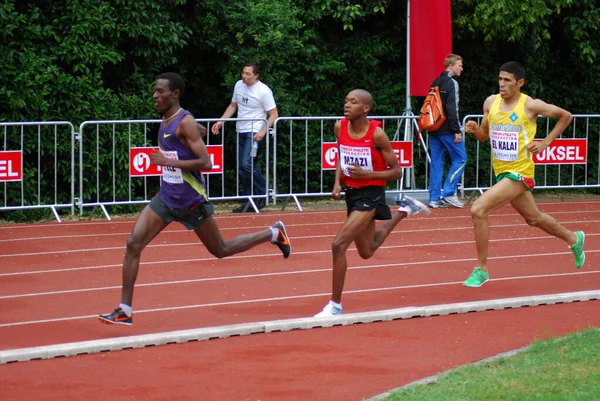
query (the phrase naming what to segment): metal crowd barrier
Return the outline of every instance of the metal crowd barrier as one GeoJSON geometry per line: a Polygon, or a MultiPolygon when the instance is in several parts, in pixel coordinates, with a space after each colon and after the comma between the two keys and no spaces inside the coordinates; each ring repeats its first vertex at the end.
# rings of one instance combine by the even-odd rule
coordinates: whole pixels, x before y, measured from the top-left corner
{"type": "MultiPolygon", "coordinates": [[[[536,166],[535,171],[536,189],[571,189],[578,188],[585,189],[600,187],[600,115],[584,114],[573,115],[573,121],[560,137],[555,140],[542,154],[533,157],[536,166]]],[[[490,141],[480,142],[467,133],[465,136],[467,151],[469,157],[462,180],[462,196],[467,191],[483,193],[483,191],[490,188],[495,182],[495,178],[493,174],[490,141]],[[472,155],[475,155],[474,161],[472,155]]],[[[539,116],[536,140],[542,140],[553,128],[555,121],[539,116]]],[[[463,120],[463,127],[467,120],[474,120],[481,124],[482,115],[466,115],[463,120]]]]}
{"type": "Polygon", "coordinates": [[[55,122],[10,122],[0,123],[0,127],[2,138],[2,150],[0,150],[0,181],[3,187],[3,195],[0,204],[0,211],[50,208],[58,222],[62,221],[57,211],[58,208],[70,208],[74,214],[75,184],[75,162],[74,155],[75,133],[73,125],[69,122],[63,121],[55,122]]]}
{"type": "MultiPolygon", "coordinates": [[[[157,137],[161,119],[149,120],[120,120],[86,121],[81,124],[79,130],[79,196],[76,201],[81,214],[85,207],[100,208],[106,217],[111,219],[106,206],[142,204],[148,203],[159,188],[159,177],[162,173],[161,168],[150,163],[150,154],[156,150],[158,145],[157,137]]],[[[207,186],[208,195],[211,200],[239,200],[248,199],[256,211],[258,210],[252,197],[266,199],[268,195],[242,194],[237,172],[239,165],[237,152],[238,136],[230,134],[229,124],[238,121],[267,121],[254,119],[224,119],[223,129],[220,135],[211,134],[211,124],[219,120],[213,119],[197,119],[196,121],[207,128],[206,144],[213,162],[213,169],[204,174],[207,186]],[[231,153],[228,149],[234,147],[234,157],[227,157],[231,153]]],[[[268,173],[269,134],[265,138],[266,143],[256,160],[265,165],[268,173]]]]}
{"type": "MultiPolygon", "coordinates": [[[[159,171],[152,171],[148,155],[156,146],[160,119],[144,120],[86,121],[75,131],[71,122],[12,122],[0,123],[2,146],[0,153],[0,182],[3,187],[0,211],[50,208],[57,220],[61,221],[57,208],[70,208],[73,215],[76,205],[81,213],[85,207],[99,207],[110,220],[107,206],[147,203],[159,188],[159,171]],[[75,160],[76,146],[79,146],[79,158],[75,160]]],[[[213,200],[247,200],[257,213],[256,200],[285,200],[284,207],[291,198],[301,211],[300,197],[330,196],[335,174],[335,140],[333,125],[342,117],[280,117],[265,139],[256,161],[260,166],[267,180],[267,194],[243,194],[237,172],[239,168],[237,148],[239,138],[233,124],[239,120],[260,121],[248,119],[225,119],[221,136],[210,133],[212,123],[220,119],[198,119],[208,130],[207,143],[215,170],[205,174],[209,198],[213,200]]],[[[587,189],[600,187],[600,115],[577,114],[567,129],[542,155],[534,157],[536,164],[536,189],[587,189]]],[[[412,145],[412,154],[397,148],[404,174],[400,181],[388,184],[388,194],[397,195],[402,192],[426,195],[428,186],[427,136],[423,139],[415,125],[415,116],[372,116],[384,123],[384,129],[392,141],[407,142],[412,145]]],[[[481,193],[494,184],[489,142],[480,143],[467,134],[464,139],[469,157],[460,188],[462,197],[466,192],[481,193]]],[[[539,118],[537,140],[546,136],[554,125],[549,119],[539,118]]],[[[462,123],[473,118],[481,123],[482,115],[466,115],[462,123]]]]}
{"type": "MultiPolygon", "coordinates": [[[[280,198],[285,198],[284,208],[291,198],[299,209],[302,210],[299,197],[321,197],[330,196],[335,177],[336,140],[333,129],[335,122],[343,117],[279,117],[274,124],[275,136],[273,142],[273,189],[272,196],[275,201],[280,198]]],[[[405,149],[396,149],[403,171],[403,177],[400,181],[388,184],[388,193],[393,195],[402,192],[426,192],[428,177],[427,148],[416,127],[416,116],[372,116],[368,118],[382,121],[384,130],[393,142],[409,142],[414,150],[408,154],[405,149]]]]}

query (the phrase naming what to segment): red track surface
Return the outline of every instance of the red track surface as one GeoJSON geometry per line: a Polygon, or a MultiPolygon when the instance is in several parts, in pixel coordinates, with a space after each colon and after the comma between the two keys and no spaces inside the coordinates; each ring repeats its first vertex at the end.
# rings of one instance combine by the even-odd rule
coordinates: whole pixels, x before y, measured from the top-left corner
{"type": "MultiPolygon", "coordinates": [[[[344,211],[321,211],[217,216],[224,238],[261,229],[282,218],[293,243],[293,255],[285,261],[277,248],[267,244],[231,258],[216,260],[197,242],[195,235],[174,223],[144,251],[135,297],[134,326],[130,328],[101,325],[95,315],[111,311],[119,302],[123,246],[134,221],[0,226],[0,339],[0,350],[239,323],[311,316],[325,305],[331,287],[330,244],[344,218],[344,211]]],[[[532,343],[535,338],[569,333],[592,326],[600,327],[597,301],[581,303],[479,313],[250,336],[0,366],[2,399],[97,399],[358,400],[462,364],[532,343]],[[124,392],[107,396],[104,385],[117,382],[124,392]]],[[[473,234],[468,210],[435,210],[431,216],[405,219],[372,259],[364,261],[351,249],[343,304],[347,312],[352,312],[599,289],[600,271],[596,262],[600,245],[597,228],[600,217],[600,202],[543,203],[539,206],[570,229],[586,231],[586,266],[575,270],[569,248],[561,241],[526,225],[510,206],[500,209],[489,219],[492,230],[489,265],[492,280],[479,289],[464,288],[460,283],[470,274],[475,260],[473,234]]]]}

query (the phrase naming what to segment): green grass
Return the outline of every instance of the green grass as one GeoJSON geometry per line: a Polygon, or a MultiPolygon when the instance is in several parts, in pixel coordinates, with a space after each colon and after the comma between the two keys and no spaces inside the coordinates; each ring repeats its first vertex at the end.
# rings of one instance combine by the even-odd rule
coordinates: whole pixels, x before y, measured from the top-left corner
{"type": "Polygon", "coordinates": [[[440,377],[438,381],[428,384],[411,386],[389,395],[384,401],[442,400],[447,401],[495,400],[510,401],[587,401],[600,400],[600,331],[596,329],[590,330],[558,339],[534,343],[530,348],[509,358],[501,358],[491,362],[460,367],[440,377]]]}

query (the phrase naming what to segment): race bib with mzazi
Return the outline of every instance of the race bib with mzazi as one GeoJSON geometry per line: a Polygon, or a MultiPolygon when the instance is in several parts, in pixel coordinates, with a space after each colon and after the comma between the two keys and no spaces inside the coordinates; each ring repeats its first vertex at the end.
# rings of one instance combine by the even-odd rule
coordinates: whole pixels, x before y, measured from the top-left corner
{"type": "Polygon", "coordinates": [[[490,133],[491,148],[494,158],[500,161],[510,162],[518,160],[518,148],[519,132],[493,131],[493,129],[490,133]]]}
{"type": "Polygon", "coordinates": [[[366,171],[373,171],[371,152],[371,147],[353,147],[341,144],[340,143],[339,150],[340,152],[339,157],[341,170],[344,175],[349,176],[348,168],[354,168],[353,164],[356,164],[366,171]]]}
{"type": "MultiPolygon", "coordinates": [[[[162,178],[165,182],[175,184],[180,184],[184,183],[182,169],[169,166],[162,166],[162,178]]],[[[169,159],[174,160],[178,160],[178,156],[176,151],[161,151],[164,156],[169,159]]]]}

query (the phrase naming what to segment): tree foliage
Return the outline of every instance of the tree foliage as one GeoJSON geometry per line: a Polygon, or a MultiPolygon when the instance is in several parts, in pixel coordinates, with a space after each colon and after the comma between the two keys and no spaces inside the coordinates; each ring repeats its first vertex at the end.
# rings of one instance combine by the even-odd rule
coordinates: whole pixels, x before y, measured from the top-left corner
{"type": "MultiPolygon", "coordinates": [[[[189,91],[185,103],[197,116],[218,117],[227,105],[234,84],[245,61],[256,60],[264,66],[261,78],[273,88],[282,115],[337,114],[345,92],[355,87],[363,87],[373,91],[377,104],[376,113],[397,114],[402,113],[405,81],[406,0],[283,0],[227,1],[145,0],[135,1],[57,0],[45,2],[8,0],[0,4],[2,74],[0,78],[0,118],[4,120],[67,120],[77,123],[86,119],[141,118],[153,114],[149,97],[152,78],[158,73],[168,70],[180,71],[188,81],[189,91]]],[[[599,79],[600,11],[593,0],[455,0],[452,4],[454,51],[465,58],[465,73],[461,83],[467,98],[478,99],[472,105],[468,102],[462,106],[471,109],[494,89],[496,69],[504,61],[517,58],[527,66],[529,91],[581,112],[592,112],[591,105],[600,103],[593,88],[599,79]]]]}
{"type": "Polygon", "coordinates": [[[170,12],[171,6],[185,3],[180,0],[156,2],[152,0],[134,1],[121,0],[111,1],[86,0],[70,1],[9,1],[0,4],[0,22],[3,27],[0,46],[2,73],[0,77],[0,108],[3,120],[20,121],[66,120],[76,123],[89,119],[141,117],[151,111],[148,99],[148,77],[177,62],[174,54],[176,49],[184,47],[191,34],[190,28],[174,20],[170,12]]]}

